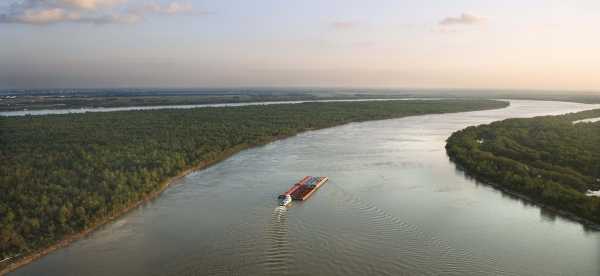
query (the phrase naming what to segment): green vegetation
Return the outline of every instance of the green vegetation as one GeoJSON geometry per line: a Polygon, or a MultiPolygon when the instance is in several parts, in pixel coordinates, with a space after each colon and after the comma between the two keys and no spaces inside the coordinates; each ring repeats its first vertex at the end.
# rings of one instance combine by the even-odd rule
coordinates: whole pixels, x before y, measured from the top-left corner
{"type": "Polygon", "coordinates": [[[111,107],[146,106],[169,105],[217,104],[228,103],[262,102],[283,101],[317,100],[317,97],[299,96],[254,96],[250,95],[240,96],[200,96],[192,95],[190,96],[117,96],[72,96],[63,98],[58,96],[20,96],[13,99],[0,99],[0,111],[40,110],[41,109],[65,109],[88,108],[111,107]]]}
{"type": "Polygon", "coordinates": [[[407,97],[402,94],[396,95],[390,95],[368,94],[364,95],[348,94],[338,94],[334,92],[321,91],[315,93],[292,90],[274,91],[217,90],[174,90],[170,91],[154,90],[133,90],[107,89],[109,90],[73,92],[69,93],[58,91],[45,91],[25,93],[21,92],[5,92],[5,97],[0,90],[0,111],[18,111],[27,110],[97,108],[104,107],[108,108],[121,107],[144,106],[187,105],[235,103],[287,101],[304,101],[385,98],[390,99],[394,98],[407,97]]]}
{"type": "Polygon", "coordinates": [[[0,98],[0,111],[14,111],[29,110],[52,109],[70,109],[85,108],[116,107],[147,106],[178,105],[213,104],[232,103],[258,102],[279,101],[286,101],[319,100],[316,96],[304,95],[245,95],[241,96],[235,95],[211,95],[207,96],[197,95],[169,96],[136,95],[128,96],[124,96],[120,95],[116,96],[96,96],[80,95],[64,97],[65,96],[19,96],[15,98],[0,98]]]}
{"type": "Polygon", "coordinates": [[[536,201],[596,223],[600,223],[600,198],[585,195],[588,190],[600,190],[600,123],[572,123],[579,119],[600,117],[600,109],[558,116],[549,116],[524,119],[510,119],[482,126],[472,127],[456,132],[448,139],[446,147],[448,154],[452,160],[477,179],[517,193],[536,201]]]}
{"type": "Polygon", "coordinates": [[[168,180],[188,169],[219,160],[242,149],[267,143],[275,139],[290,136],[302,131],[330,127],[351,122],[384,119],[423,114],[470,111],[505,107],[509,103],[489,100],[463,100],[417,101],[393,101],[295,104],[217,108],[182,109],[11,117],[0,117],[0,259],[46,247],[70,234],[92,227],[161,189],[168,180]]]}

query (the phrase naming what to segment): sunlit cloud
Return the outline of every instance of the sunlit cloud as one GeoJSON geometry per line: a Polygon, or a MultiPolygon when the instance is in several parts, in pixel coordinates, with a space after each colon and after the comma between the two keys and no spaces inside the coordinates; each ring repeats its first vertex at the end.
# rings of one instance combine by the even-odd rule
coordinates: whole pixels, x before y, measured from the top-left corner
{"type": "Polygon", "coordinates": [[[459,16],[455,17],[447,17],[440,21],[439,25],[445,26],[454,25],[473,25],[480,24],[488,20],[487,19],[486,17],[479,16],[467,13],[463,13],[459,16]]]}
{"type": "Polygon", "coordinates": [[[192,6],[188,3],[183,3],[173,2],[166,5],[161,6],[160,4],[155,3],[151,3],[144,6],[145,11],[149,12],[160,13],[168,14],[187,13],[192,11],[192,6]]]}
{"type": "Polygon", "coordinates": [[[76,14],[68,14],[65,10],[58,8],[51,8],[53,9],[39,10],[26,10],[21,14],[15,17],[14,20],[22,22],[25,22],[29,24],[47,24],[64,20],[68,19],[72,19],[78,17],[76,14]]]}
{"type": "Polygon", "coordinates": [[[6,11],[0,11],[0,23],[26,24],[33,25],[44,25],[69,22],[74,23],[109,24],[114,23],[118,24],[123,23],[136,23],[143,20],[147,14],[152,14],[173,15],[186,13],[193,14],[202,14],[200,13],[194,13],[192,5],[188,3],[172,2],[163,5],[152,2],[139,5],[129,5],[127,0],[24,0],[26,1],[12,3],[6,11]]]}
{"type": "MultiPolygon", "coordinates": [[[[114,6],[120,4],[124,3],[128,0],[57,0],[59,1],[55,1],[59,4],[63,4],[71,6],[76,8],[92,10],[99,8],[108,7],[114,6]]],[[[40,2],[42,1],[37,1],[40,2]]]]}

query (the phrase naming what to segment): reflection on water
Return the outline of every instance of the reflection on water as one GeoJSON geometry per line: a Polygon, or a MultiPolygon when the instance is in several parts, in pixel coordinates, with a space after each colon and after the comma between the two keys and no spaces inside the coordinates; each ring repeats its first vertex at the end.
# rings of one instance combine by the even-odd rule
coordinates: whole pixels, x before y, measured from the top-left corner
{"type": "Polygon", "coordinates": [[[600,118],[587,118],[589,119],[585,119],[574,121],[573,124],[582,123],[592,123],[599,122],[600,120],[600,118]]]}
{"type": "MultiPolygon", "coordinates": [[[[334,216],[347,216],[349,220],[358,218],[366,223],[362,227],[361,231],[363,236],[361,243],[350,247],[359,252],[372,252],[372,258],[376,258],[386,263],[386,268],[381,267],[377,269],[373,267],[365,268],[357,267],[345,272],[352,274],[379,274],[394,275],[398,271],[410,271],[415,274],[426,275],[463,275],[476,272],[491,275],[503,275],[512,274],[497,266],[495,258],[483,258],[474,254],[466,249],[453,248],[449,243],[438,237],[430,235],[417,227],[379,208],[373,203],[360,198],[337,185],[331,185],[337,206],[334,216]],[[388,266],[395,268],[391,271],[388,266]],[[426,260],[436,260],[432,262],[426,260]]],[[[353,236],[351,231],[346,235],[353,236]]],[[[346,244],[352,243],[346,240],[346,244]]]]}
{"type": "Polygon", "coordinates": [[[444,148],[445,140],[452,132],[465,127],[513,117],[524,117],[571,112],[593,108],[582,104],[550,102],[514,101],[510,107],[498,110],[419,116],[373,122],[357,123],[307,133],[242,152],[216,165],[185,177],[180,185],[172,186],[159,198],[73,245],[55,252],[15,272],[15,275],[261,275],[269,274],[316,275],[600,275],[600,233],[585,230],[581,225],[557,216],[552,219],[537,206],[524,203],[486,185],[479,185],[460,171],[449,161],[444,148]],[[278,195],[304,175],[327,175],[330,180],[305,202],[294,202],[290,208],[276,208],[278,195]]]}

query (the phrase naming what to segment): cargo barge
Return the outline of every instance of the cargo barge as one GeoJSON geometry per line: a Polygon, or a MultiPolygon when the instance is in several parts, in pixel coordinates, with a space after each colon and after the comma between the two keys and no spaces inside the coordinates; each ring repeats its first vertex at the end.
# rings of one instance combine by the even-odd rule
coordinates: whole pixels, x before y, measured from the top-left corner
{"type": "Polygon", "coordinates": [[[280,201],[280,205],[284,206],[290,203],[287,199],[291,198],[291,199],[299,201],[303,201],[307,199],[321,186],[328,181],[328,177],[322,177],[306,176],[298,182],[293,185],[289,190],[279,196],[280,201]]]}

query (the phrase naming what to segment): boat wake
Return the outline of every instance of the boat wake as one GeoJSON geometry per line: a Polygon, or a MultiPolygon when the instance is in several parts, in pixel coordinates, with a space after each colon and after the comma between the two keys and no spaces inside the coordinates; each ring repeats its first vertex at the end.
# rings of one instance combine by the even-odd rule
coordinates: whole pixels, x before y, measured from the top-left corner
{"type": "Polygon", "coordinates": [[[271,221],[266,230],[266,234],[267,248],[265,254],[265,260],[264,264],[266,267],[266,272],[271,275],[283,275],[288,274],[288,262],[291,256],[291,251],[288,240],[287,208],[283,206],[277,206],[272,213],[271,221]]]}
{"type": "Polygon", "coordinates": [[[337,257],[329,259],[313,260],[317,262],[327,261],[331,263],[324,265],[331,269],[330,273],[335,274],[357,273],[362,274],[395,275],[402,273],[425,275],[472,275],[475,267],[476,274],[495,274],[510,275],[510,272],[498,269],[497,259],[480,256],[469,251],[452,247],[447,241],[423,232],[416,226],[394,216],[370,202],[365,200],[337,185],[331,184],[331,205],[327,210],[334,213],[330,217],[335,217],[338,224],[346,220],[363,221],[360,226],[345,225],[336,229],[334,234],[326,225],[326,221],[315,222],[303,221],[300,225],[299,232],[307,232],[314,231],[317,243],[312,246],[300,246],[310,248],[309,252],[302,253],[310,255],[317,251],[331,251],[329,255],[337,257]],[[368,260],[376,259],[384,265],[372,265],[368,260]],[[428,260],[437,260],[433,266],[428,260]],[[356,236],[352,239],[345,238],[356,236]],[[340,263],[346,264],[341,267],[340,263]],[[359,236],[354,235],[361,232],[359,236]]]}

